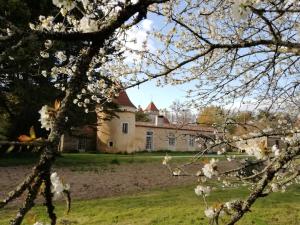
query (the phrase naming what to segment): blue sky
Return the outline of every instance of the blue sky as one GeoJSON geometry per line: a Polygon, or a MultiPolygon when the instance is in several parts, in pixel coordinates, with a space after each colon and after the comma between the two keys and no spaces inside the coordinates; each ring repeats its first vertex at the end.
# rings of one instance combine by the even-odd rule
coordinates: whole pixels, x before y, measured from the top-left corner
{"type": "Polygon", "coordinates": [[[178,100],[182,101],[181,102],[185,101],[185,96],[186,94],[184,90],[184,87],[180,86],[173,86],[169,85],[162,87],[157,87],[154,80],[143,84],[138,87],[131,88],[127,90],[127,93],[129,97],[133,103],[137,108],[139,104],[143,109],[151,102],[151,99],[159,109],[167,108],[171,105],[173,101],[178,100]]]}
{"type": "MultiPolygon", "coordinates": [[[[181,86],[177,86],[167,85],[163,87],[156,87],[156,81],[152,80],[143,84],[138,87],[131,88],[127,90],[127,94],[133,103],[137,108],[139,104],[143,109],[152,101],[153,101],[159,109],[167,108],[171,105],[173,101],[178,100],[182,102],[185,101],[185,97],[186,93],[185,91],[191,84],[186,84],[181,86]]],[[[152,27],[159,27],[164,26],[164,22],[162,17],[149,13],[147,19],[152,21],[152,27]]],[[[155,48],[157,47],[155,42],[153,40],[149,43],[155,48]]],[[[143,25],[143,21],[137,26],[142,30],[143,25]]]]}

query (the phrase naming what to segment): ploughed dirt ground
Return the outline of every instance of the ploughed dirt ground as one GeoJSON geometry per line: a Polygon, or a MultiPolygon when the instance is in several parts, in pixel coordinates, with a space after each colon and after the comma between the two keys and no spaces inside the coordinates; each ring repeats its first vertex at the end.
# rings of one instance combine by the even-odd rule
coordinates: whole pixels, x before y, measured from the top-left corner
{"type": "MultiPolygon", "coordinates": [[[[157,188],[164,188],[174,186],[193,184],[197,184],[197,178],[189,176],[175,177],[170,175],[169,170],[159,162],[148,162],[146,163],[120,164],[121,165],[110,165],[104,168],[99,167],[98,169],[81,170],[74,168],[54,168],[54,171],[56,171],[65,183],[69,183],[71,187],[72,199],[90,199],[129,194],[157,188]]],[[[3,199],[9,191],[13,190],[31,171],[31,166],[16,166],[14,167],[0,167],[0,199],[3,199]]],[[[236,166],[236,162],[220,161],[219,171],[227,170],[236,166]]],[[[184,168],[187,170],[195,173],[203,166],[199,163],[184,168]]]]}

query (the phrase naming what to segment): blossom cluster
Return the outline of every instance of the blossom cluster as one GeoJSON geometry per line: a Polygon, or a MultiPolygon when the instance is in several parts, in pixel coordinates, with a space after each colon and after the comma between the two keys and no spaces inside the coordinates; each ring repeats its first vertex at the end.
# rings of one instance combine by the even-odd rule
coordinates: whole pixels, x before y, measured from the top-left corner
{"type": "Polygon", "coordinates": [[[297,132],[291,134],[284,137],[283,136],[283,140],[287,143],[291,145],[294,145],[300,142],[300,134],[297,130],[297,132]]]}
{"type": "Polygon", "coordinates": [[[59,198],[63,195],[64,191],[69,191],[70,187],[70,185],[68,184],[64,185],[61,180],[59,176],[58,176],[56,172],[52,173],[50,177],[52,186],[52,192],[54,195],[54,199],[58,199],[59,198]]]}
{"type": "MultiPolygon", "coordinates": [[[[265,2],[261,0],[235,0],[233,4],[232,5],[232,15],[234,19],[239,20],[243,20],[247,18],[251,13],[251,11],[249,7],[250,6],[256,7],[261,6],[261,3],[265,2]]],[[[299,4],[299,1],[295,0],[290,0],[285,2],[285,7],[288,7],[292,5],[296,5],[299,4]]]]}
{"type": "Polygon", "coordinates": [[[44,105],[39,112],[40,113],[40,117],[39,121],[41,122],[41,128],[45,128],[47,130],[51,130],[54,123],[55,115],[56,114],[55,109],[46,105],[44,105]]]}
{"type": "Polygon", "coordinates": [[[226,213],[224,212],[228,213],[231,211],[235,211],[240,208],[240,206],[242,202],[239,200],[231,200],[233,201],[229,201],[223,204],[218,204],[217,206],[211,207],[206,208],[204,211],[205,216],[209,218],[214,218],[218,215],[220,217],[221,217],[226,213]]]}
{"type": "Polygon", "coordinates": [[[204,210],[204,212],[205,216],[209,218],[213,218],[216,217],[217,213],[218,213],[218,209],[213,207],[210,207],[204,210]]]}
{"type": "Polygon", "coordinates": [[[195,189],[195,194],[199,196],[209,196],[209,195],[211,191],[211,187],[207,186],[198,185],[195,189]]]}
{"type": "Polygon", "coordinates": [[[206,176],[208,178],[213,178],[211,177],[216,176],[218,175],[217,166],[218,160],[217,160],[213,158],[214,159],[211,159],[209,163],[207,163],[203,166],[202,171],[205,177],[206,176]]]}
{"type": "Polygon", "coordinates": [[[267,157],[267,153],[268,153],[265,145],[265,141],[261,141],[257,140],[255,141],[251,141],[253,142],[249,143],[246,141],[240,141],[236,142],[236,146],[241,150],[246,152],[249,156],[253,156],[259,160],[264,159],[267,157]]]}
{"type": "Polygon", "coordinates": [[[162,164],[165,165],[167,165],[172,158],[171,156],[167,155],[166,155],[163,160],[162,164]]]}
{"type": "MultiPolygon", "coordinates": [[[[128,5],[134,5],[139,3],[139,0],[133,0],[129,1],[125,0],[104,0],[102,1],[80,0],[75,1],[71,0],[53,0],[53,4],[60,9],[60,13],[65,18],[62,22],[60,17],[46,16],[41,15],[37,24],[29,24],[30,28],[34,30],[61,32],[81,32],[85,33],[97,31],[102,24],[117,14],[128,5]],[[76,10],[80,11],[79,15],[76,10]]],[[[97,104],[98,106],[97,110],[102,110],[104,102],[111,102],[117,96],[121,88],[118,75],[122,69],[122,77],[126,77],[126,73],[138,72],[138,70],[132,70],[127,72],[127,68],[120,62],[124,60],[117,61],[120,54],[109,55],[104,48],[101,48],[98,55],[93,58],[87,72],[88,83],[83,88],[81,92],[76,95],[72,102],[79,107],[82,107],[87,114],[92,109],[88,105],[97,104]],[[105,81],[99,78],[98,74],[104,74],[111,83],[109,84],[105,81]],[[108,63],[113,60],[113,63],[108,63]]],[[[45,70],[41,70],[41,75],[45,77],[51,75],[51,81],[56,83],[53,85],[61,91],[66,91],[68,81],[60,79],[58,77],[72,77],[77,69],[76,62],[76,56],[67,55],[66,51],[61,50],[55,52],[56,65],[49,72],[45,70]]],[[[128,36],[132,37],[136,37],[136,32],[127,33],[121,30],[116,35],[116,40],[112,44],[115,52],[122,52],[127,51],[129,41],[125,40],[128,36]]],[[[41,57],[46,59],[50,57],[48,50],[52,47],[53,43],[51,40],[45,40],[45,49],[40,52],[41,57]]],[[[49,121],[46,117],[42,124],[47,124],[46,129],[50,129],[49,121]]],[[[144,44],[137,43],[139,49],[143,48],[144,44]]],[[[131,53],[126,55],[127,58],[130,58],[131,53]]],[[[135,48],[133,43],[129,48],[135,48]]],[[[149,25],[145,25],[148,32],[149,25]]],[[[122,82],[126,83],[126,79],[122,79],[122,82]]],[[[83,43],[89,45],[86,41],[83,43]]],[[[142,34],[147,33],[143,31],[142,34]]],[[[145,38],[143,37],[143,43],[145,38]]],[[[106,45],[111,45],[107,43],[106,45]]]]}
{"type": "Polygon", "coordinates": [[[96,2],[89,0],[77,0],[79,1],[71,0],[53,0],[53,5],[60,9],[61,15],[65,17],[68,26],[64,26],[67,25],[61,22],[55,23],[55,18],[52,16],[47,17],[43,16],[39,17],[40,23],[38,24],[29,24],[30,28],[34,30],[42,30],[59,32],[63,32],[67,31],[66,29],[71,32],[78,31],[85,33],[96,32],[99,28],[103,20],[107,19],[106,15],[111,14],[118,14],[122,9],[126,2],[133,5],[137,4],[140,0],[133,0],[129,1],[121,0],[104,0],[100,2],[96,2]],[[69,13],[76,8],[81,8],[82,16],[79,20],[69,13]],[[96,13],[98,11],[102,11],[102,14],[96,13]]]}

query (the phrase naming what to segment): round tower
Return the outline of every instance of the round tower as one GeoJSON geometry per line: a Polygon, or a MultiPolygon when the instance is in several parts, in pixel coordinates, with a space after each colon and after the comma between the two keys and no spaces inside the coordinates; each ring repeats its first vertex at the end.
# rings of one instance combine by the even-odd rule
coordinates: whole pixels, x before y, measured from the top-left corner
{"type": "Polygon", "coordinates": [[[109,152],[113,153],[120,152],[127,152],[129,153],[135,151],[135,116],[136,108],[130,100],[126,92],[123,89],[119,94],[119,95],[114,101],[120,108],[115,112],[116,116],[108,121],[108,115],[101,113],[98,116],[97,142],[97,150],[103,152],[109,152]]]}

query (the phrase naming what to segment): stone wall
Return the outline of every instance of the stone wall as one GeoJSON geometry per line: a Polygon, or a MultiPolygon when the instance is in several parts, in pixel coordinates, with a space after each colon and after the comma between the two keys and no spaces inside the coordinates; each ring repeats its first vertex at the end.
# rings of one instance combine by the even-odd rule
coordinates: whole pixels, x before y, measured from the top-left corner
{"type": "Polygon", "coordinates": [[[94,127],[90,126],[87,125],[79,128],[75,128],[70,131],[65,133],[61,136],[61,140],[59,150],[63,152],[78,152],[80,151],[85,152],[89,152],[96,151],[96,130],[94,127]]]}

